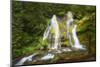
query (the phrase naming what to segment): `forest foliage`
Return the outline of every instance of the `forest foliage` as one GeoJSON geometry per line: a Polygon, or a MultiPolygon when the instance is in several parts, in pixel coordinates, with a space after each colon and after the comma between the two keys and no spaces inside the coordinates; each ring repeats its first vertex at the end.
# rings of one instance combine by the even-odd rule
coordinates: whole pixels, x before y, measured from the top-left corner
{"type": "MultiPolygon", "coordinates": [[[[68,11],[71,11],[73,13],[74,17],[75,24],[77,25],[77,32],[79,39],[82,44],[86,45],[90,52],[95,53],[96,43],[96,8],[95,6],[83,5],[85,6],[81,5],[67,4],[47,3],[29,2],[25,2],[13,1],[12,4],[13,5],[12,8],[12,50],[13,58],[15,58],[29,54],[34,52],[34,51],[39,49],[42,48],[46,47],[47,43],[45,41],[44,43],[42,42],[43,34],[47,26],[49,25],[51,17],[55,14],[56,16],[60,18],[65,16],[68,11]]],[[[65,32],[62,34],[65,35],[65,32]]]]}

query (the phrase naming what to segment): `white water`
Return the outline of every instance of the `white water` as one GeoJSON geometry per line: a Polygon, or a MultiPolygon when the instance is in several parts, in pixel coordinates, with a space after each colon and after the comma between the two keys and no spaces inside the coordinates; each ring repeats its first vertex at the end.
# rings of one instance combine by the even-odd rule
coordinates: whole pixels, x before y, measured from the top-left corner
{"type": "Polygon", "coordinates": [[[67,37],[69,40],[70,45],[73,46],[72,39],[71,40],[71,35],[68,30],[69,30],[71,20],[70,22],[69,19],[66,23],[67,25],[67,37]]]}
{"type": "Polygon", "coordinates": [[[23,65],[24,63],[24,62],[28,61],[32,61],[32,58],[37,54],[33,54],[27,57],[22,58],[19,62],[14,65],[23,65]]]}
{"type": "Polygon", "coordinates": [[[66,48],[62,49],[63,52],[67,52],[72,51],[72,50],[68,48],[66,48]]]}
{"type": "Polygon", "coordinates": [[[48,53],[48,54],[42,57],[41,60],[46,60],[53,59],[54,58],[54,54],[48,53]]]}
{"type": "Polygon", "coordinates": [[[67,38],[69,39],[70,43],[71,46],[76,48],[79,49],[84,49],[82,45],[80,43],[76,33],[76,28],[73,22],[74,18],[73,20],[73,16],[71,12],[68,12],[67,15],[68,20],[66,22],[67,26],[66,24],[67,28],[67,38]],[[72,39],[70,34],[68,30],[71,26],[72,29],[72,39]],[[72,40],[73,37],[74,41],[74,43],[73,45],[72,40]]]}
{"type": "Polygon", "coordinates": [[[54,45],[52,45],[52,49],[58,49],[59,41],[60,34],[59,33],[59,26],[57,20],[56,15],[53,15],[52,19],[51,20],[51,25],[55,32],[55,38],[54,45]]]}
{"type": "Polygon", "coordinates": [[[71,35],[69,31],[69,28],[73,26],[71,25],[73,21],[73,16],[71,12],[68,12],[67,15],[66,27],[67,29],[67,37],[69,40],[70,45],[73,46],[71,35]]]}
{"type": "Polygon", "coordinates": [[[51,22],[50,26],[48,26],[44,33],[43,38],[43,40],[47,39],[47,38],[50,33],[51,28],[53,28],[54,32],[54,40],[55,38],[53,45],[52,44],[51,49],[56,49],[57,50],[58,49],[59,41],[60,34],[59,33],[59,26],[57,20],[56,15],[53,15],[52,19],[51,17],[51,22]]]}
{"type": "Polygon", "coordinates": [[[80,43],[77,36],[76,31],[76,27],[74,26],[72,30],[73,37],[74,41],[75,42],[73,47],[80,49],[86,49],[84,48],[83,47],[80,43]]]}
{"type": "Polygon", "coordinates": [[[48,36],[51,28],[51,26],[48,26],[43,35],[43,40],[47,39],[48,36]]]}

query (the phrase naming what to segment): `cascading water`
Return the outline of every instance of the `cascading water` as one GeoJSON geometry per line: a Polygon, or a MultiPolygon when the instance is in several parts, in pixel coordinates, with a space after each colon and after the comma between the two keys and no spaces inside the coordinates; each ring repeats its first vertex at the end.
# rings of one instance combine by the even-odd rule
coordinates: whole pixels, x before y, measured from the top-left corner
{"type": "Polygon", "coordinates": [[[75,43],[73,47],[80,49],[86,49],[84,48],[83,48],[82,44],[81,46],[77,36],[76,31],[76,26],[74,26],[72,30],[73,38],[75,43]]]}
{"type": "Polygon", "coordinates": [[[53,28],[54,32],[54,40],[55,38],[53,45],[52,44],[51,49],[53,49],[57,50],[59,45],[59,39],[60,35],[59,32],[60,34],[59,28],[58,21],[57,23],[56,15],[53,15],[52,19],[51,17],[51,25],[47,27],[46,31],[45,31],[43,36],[43,40],[47,39],[47,38],[50,33],[51,28],[53,28]]]}
{"type": "Polygon", "coordinates": [[[69,32],[70,22],[73,21],[72,18],[71,20],[67,20],[66,25],[67,23],[66,27],[67,25],[67,37],[69,40],[70,45],[73,46],[72,39],[71,38],[71,34],[69,32]]]}
{"type": "Polygon", "coordinates": [[[67,37],[69,40],[70,45],[73,46],[71,35],[69,29],[71,27],[72,27],[73,20],[73,16],[71,12],[68,12],[67,15],[66,28],[67,26],[67,37]]]}
{"type": "Polygon", "coordinates": [[[43,40],[47,39],[48,36],[51,28],[51,26],[48,26],[43,35],[43,40]]]}
{"type": "Polygon", "coordinates": [[[35,54],[37,53],[33,54],[27,57],[22,58],[19,62],[14,65],[22,65],[27,61],[32,61],[33,59],[32,58],[38,54],[35,54]]]}
{"type": "Polygon", "coordinates": [[[76,28],[73,22],[73,16],[71,12],[69,12],[68,11],[67,16],[68,19],[66,23],[67,25],[67,36],[70,42],[70,44],[71,46],[76,48],[79,49],[86,49],[84,48],[83,47],[80,43],[77,36],[76,32],[76,28]],[[69,34],[69,31],[68,31],[71,26],[72,29],[72,38],[71,38],[71,34],[69,34]],[[73,37],[74,41],[74,45],[73,46],[72,40],[73,37]]]}
{"type": "Polygon", "coordinates": [[[59,44],[59,39],[60,35],[59,32],[60,34],[59,30],[59,26],[56,18],[56,14],[55,16],[54,14],[51,20],[51,25],[55,32],[55,38],[54,45],[52,45],[52,49],[56,49],[57,51],[59,44]]]}
{"type": "Polygon", "coordinates": [[[48,54],[42,57],[41,60],[46,60],[53,59],[54,58],[54,54],[48,53],[48,54]]]}
{"type": "MultiPolygon", "coordinates": [[[[53,45],[51,47],[52,50],[58,50],[59,45],[59,41],[60,35],[59,26],[57,20],[56,15],[52,15],[54,16],[51,18],[51,25],[47,27],[47,28],[44,33],[43,38],[43,40],[47,39],[48,35],[52,34],[50,32],[51,29],[55,30],[54,31],[54,43],[49,45],[53,45]]],[[[54,54],[50,53],[48,53],[48,54],[41,58],[41,60],[48,60],[54,58],[54,54]]]]}

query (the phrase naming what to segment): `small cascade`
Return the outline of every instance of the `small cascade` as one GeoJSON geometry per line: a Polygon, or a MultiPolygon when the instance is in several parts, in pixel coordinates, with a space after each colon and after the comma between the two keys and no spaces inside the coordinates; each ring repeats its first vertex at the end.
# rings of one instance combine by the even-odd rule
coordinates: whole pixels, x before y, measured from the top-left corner
{"type": "Polygon", "coordinates": [[[33,59],[32,58],[38,54],[33,54],[27,57],[22,58],[19,62],[14,65],[22,65],[27,61],[32,61],[33,59]]]}
{"type": "Polygon", "coordinates": [[[54,58],[54,54],[48,53],[48,54],[42,57],[41,60],[49,60],[54,58]]]}

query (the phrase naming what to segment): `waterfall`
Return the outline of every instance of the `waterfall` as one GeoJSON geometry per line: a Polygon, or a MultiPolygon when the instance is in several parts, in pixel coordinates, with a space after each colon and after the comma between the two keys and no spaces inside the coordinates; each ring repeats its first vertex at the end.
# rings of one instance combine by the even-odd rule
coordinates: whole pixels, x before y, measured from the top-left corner
{"type": "Polygon", "coordinates": [[[55,32],[55,36],[54,45],[52,45],[52,49],[58,49],[59,41],[59,35],[60,37],[59,30],[59,26],[57,20],[56,15],[53,15],[52,19],[51,20],[51,25],[55,32]]]}
{"type": "Polygon", "coordinates": [[[82,47],[84,46],[80,45],[79,39],[78,41],[78,37],[76,33],[76,27],[75,24],[72,30],[73,37],[74,41],[75,42],[73,47],[80,49],[86,49],[82,47]]]}
{"type": "Polygon", "coordinates": [[[78,37],[76,33],[76,28],[73,22],[74,18],[73,20],[73,14],[70,12],[68,12],[67,15],[68,20],[66,22],[67,26],[66,24],[67,28],[67,38],[69,39],[70,43],[71,46],[76,48],[79,49],[86,49],[84,48],[83,47],[80,43],[78,37]],[[72,39],[70,33],[68,32],[70,31],[68,31],[70,27],[72,28],[72,39]],[[74,43],[73,45],[72,40],[73,37],[74,41],[74,43]]]}
{"type": "Polygon", "coordinates": [[[52,45],[51,47],[51,49],[56,49],[57,50],[58,49],[59,41],[60,34],[59,33],[59,26],[57,20],[56,15],[53,15],[52,19],[51,17],[51,22],[50,26],[48,26],[43,35],[43,40],[47,39],[50,34],[51,27],[54,31],[54,41],[53,46],[51,43],[50,45],[52,45]]]}
{"type": "Polygon", "coordinates": [[[66,27],[67,29],[67,37],[71,46],[73,46],[71,35],[69,31],[70,26],[72,28],[73,16],[71,12],[68,12],[67,15],[66,27]]]}

